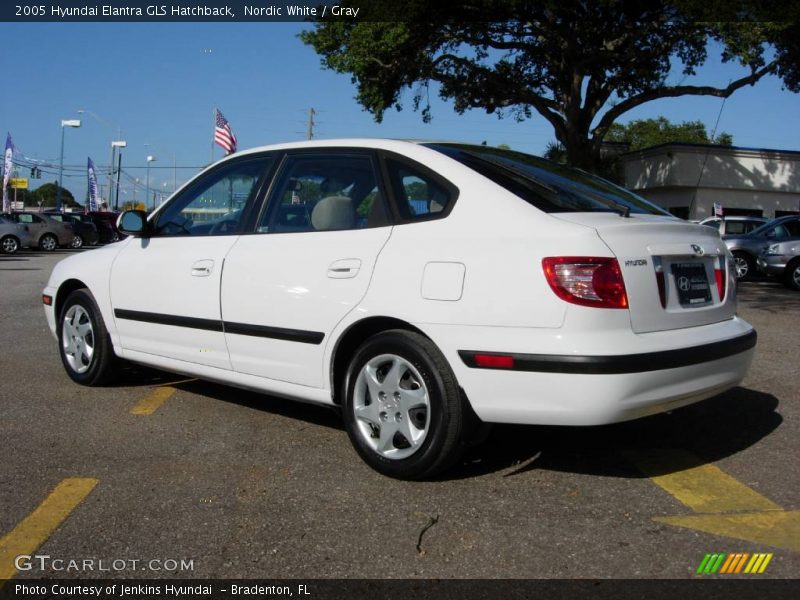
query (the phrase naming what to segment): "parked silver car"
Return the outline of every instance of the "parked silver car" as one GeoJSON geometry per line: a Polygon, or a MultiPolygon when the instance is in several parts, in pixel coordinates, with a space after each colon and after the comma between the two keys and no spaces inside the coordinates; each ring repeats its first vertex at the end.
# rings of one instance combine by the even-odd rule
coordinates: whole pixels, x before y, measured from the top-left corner
{"type": "Polygon", "coordinates": [[[699,224],[708,226],[717,229],[722,237],[733,235],[740,235],[749,233],[755,229],[767,223],[770,220],[764,217],[752,216],[729,216],[727,217],[709,217],[700,221],[699,224]]]}
{"type": "Polygon", "coordinates": [[[75,235],[71,224],[57,221],[45,215],[31,212],[13,212],[5,216],[16,222],[27,226],[31,235],[31,241],[26,245],[45,251],[53,251],[60,246],[70,246],[75,235]]]}
{"type": "Polygon", "coordinates": [[[770,245],[791,238],[800,237],[800,215],[792,215],[775,219],[745,235],[729,236],[723,240],[735,258],[737,280],[742,281],[751,278],[756,268],[756,262],[762,251],[770,245]]]}
{"type": "Polygon", "coordinates": [[[762,252],[757,261],[758,270],[766,274],[782,278],[785,284],[792,289],[800,291],[800,235],[777,243],[771,244],[762,252]]]}
{"type": "Polygon", "coordinates": [[[26,225],[18,223],[11,219],[6,215],[0,215],[0,251],[4,254],[12,254],[18,251],[20,248],[31,244],[32,240],[29,229],[26,225]]]}

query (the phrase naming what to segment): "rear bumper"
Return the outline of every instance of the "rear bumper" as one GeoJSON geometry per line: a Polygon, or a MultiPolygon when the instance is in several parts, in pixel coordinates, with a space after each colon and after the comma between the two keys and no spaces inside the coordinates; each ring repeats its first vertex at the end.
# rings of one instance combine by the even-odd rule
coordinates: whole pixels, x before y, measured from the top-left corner
{"type": "Polygon", "coordinates": [[[714,361],[745,352],[755,347],[757,340],[757,332],[751,329],[748,333],[726,340],[685,348],[637,354],[617,355],[568,355],[503,353],[459,350],[458,354],[467,367],[511,371],[522,371],[548,373],[581,374],[633,374],[679,368],[714,361]],[[479,365],[475,356],[508,356],[512,359],[511,366],[479,365]]]}
{"type": "MultiPolygon", "coordinates": [[[[537,338],[547,339],[548,334],[538,331],[496,331],[493,340],[489,328],[482,328],[476,337],[488,351],[480,354],[513,356],[513,368],[479,368],[475,366],[475,351],[462,351],[468,346],[461,332],[432,331],[432,337],[448,358],[459,382],[477,415],[486,422],[553,425],[599,425],[630,420],[675,409],[718,394],[738,384],[748,372],[755,350],[756,333],[746,322],[736,318],[724,322],[676,331],[610,336],[604,345],[582,343],[582,338],[569,345],[572,353],[532,354],[518,351],[526,339],[528,348],[544,347],[537,338]],[[449,337],[460,338],[461,348],[448,346],[449,337]],[[617,355],[598,352],[599,348],[628,351],[617,355]],[[503,342],[512,352],[502,352],[503,342]]],[[[558,337],[554,330],[549,336],[558,337]]]]}

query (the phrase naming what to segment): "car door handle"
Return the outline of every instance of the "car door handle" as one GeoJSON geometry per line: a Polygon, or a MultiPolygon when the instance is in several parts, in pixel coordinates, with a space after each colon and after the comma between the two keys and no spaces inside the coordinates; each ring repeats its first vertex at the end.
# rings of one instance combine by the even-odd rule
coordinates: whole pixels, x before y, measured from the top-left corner
{"type": "Polygon", "coordinates": [[[191,271],[191,275],[197,277],[203,277],[211,275],[213,271],[214,261],[209,259],[196,261],[192,266],[191,271]]]}
{"type": "Polygon", "coordinates": [[[361,259],[341,259],[336,261],[335,261],[328,267],[327,274],[328,278],[334,278],[338,279],[351,278],[355,277],[358,273],[360,269],[361,263],[361,259]]]}

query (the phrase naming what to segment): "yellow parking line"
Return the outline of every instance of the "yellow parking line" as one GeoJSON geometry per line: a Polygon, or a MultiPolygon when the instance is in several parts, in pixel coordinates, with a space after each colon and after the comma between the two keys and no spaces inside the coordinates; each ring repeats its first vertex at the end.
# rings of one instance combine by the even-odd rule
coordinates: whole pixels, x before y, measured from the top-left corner
{"type": "Polygon", "coordinates": [[[682,503],[697,513],[726,513],[748,511],[759,511],[780,510],[781,507],[735,479],[714,465],[704,464],[700,459],[685,451],[678,449],[655,449],[644,451],[632,451],[626,452],[627,457],[647,476],[655,483],[682,503]]]}
{"type": "Polygon", "coordinates": [[[9,533],[0,539],[0,581],[12,578],[16,573],[15,560],[17,556],[34,553],[98,484],[98,480],[91,478],[67,478],[60,482],[41,504],[9,533]]]}
{"type": "Polygon", "coordinates": [[[156,411],[163,403],[175,393],[176,388],[168,386],[163,386],[155,389],[130,410],[130,414],[144,416],[149,415],[156,411]]]}

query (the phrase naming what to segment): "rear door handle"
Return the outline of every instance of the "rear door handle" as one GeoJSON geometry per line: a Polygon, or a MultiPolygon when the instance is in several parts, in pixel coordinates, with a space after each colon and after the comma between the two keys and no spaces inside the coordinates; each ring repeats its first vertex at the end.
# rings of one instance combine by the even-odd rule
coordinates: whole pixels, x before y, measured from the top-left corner
{"type": "Polygon", "coordinates": [[[342,279],[347,278],[353,278],[358,274],[361,264],[361,259],[341,259],[336,261],[335,261],[328,267],[327,276],[330,278],[342,279]]]}
{"type": "Polygon", "coordinates": [[[192,266],[191,271],[191,275],[197,277],[205,277],[210,275],[213,271],[214,261],[210,259],[203,259],[195,262],[192,266]]]}

